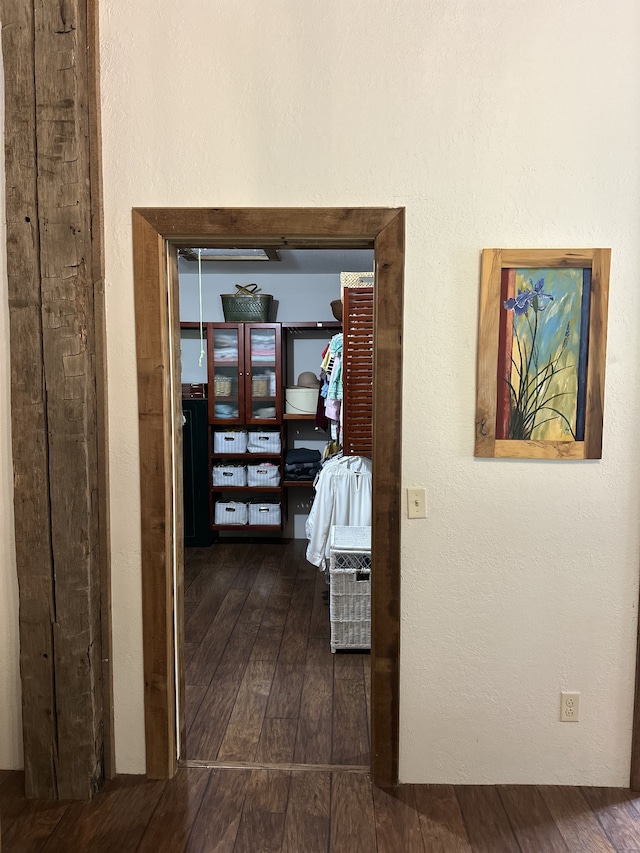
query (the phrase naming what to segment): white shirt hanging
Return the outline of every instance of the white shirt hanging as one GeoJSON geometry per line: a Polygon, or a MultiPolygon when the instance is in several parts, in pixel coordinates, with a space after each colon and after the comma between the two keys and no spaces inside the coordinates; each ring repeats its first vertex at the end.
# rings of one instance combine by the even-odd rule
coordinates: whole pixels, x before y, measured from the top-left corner
{"type": "Polygon", "coordinates": [[[330,555],[330,528],[335,525],[371,527],[372,511],[372,461],[366,457],[352,456],[344,456],[326,463],[316,481],[316,495],[305,526],[307,537],[309,541],[306,554],[307,561],[324,570],[330,555]]]}

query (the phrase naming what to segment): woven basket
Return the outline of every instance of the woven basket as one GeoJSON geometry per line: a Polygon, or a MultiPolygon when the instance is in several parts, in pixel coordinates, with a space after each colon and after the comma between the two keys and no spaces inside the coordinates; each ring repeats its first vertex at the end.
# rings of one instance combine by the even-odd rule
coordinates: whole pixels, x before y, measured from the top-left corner
{"type": "Polygon", "coordinates": [[[255,293],[258,284],[250,284],[245,286],[235,285],[237,290],[236,294],[221,294],[224,317],[226,322],[268,322],[271,310],[273,299],[272,295],[255,293]]]}
{"type": "Polygon", "coordinates": [[[230,377],[214,376],[214,394],[218,397],[225,397],[230,396],[232,384],[230,377]]]}
{"type": "Polygon", "coordinates": [[[253,397],[269,397],[269,386],[270,382],[268,377],[257,376],[252,378],[252,393],[253,397]]]}

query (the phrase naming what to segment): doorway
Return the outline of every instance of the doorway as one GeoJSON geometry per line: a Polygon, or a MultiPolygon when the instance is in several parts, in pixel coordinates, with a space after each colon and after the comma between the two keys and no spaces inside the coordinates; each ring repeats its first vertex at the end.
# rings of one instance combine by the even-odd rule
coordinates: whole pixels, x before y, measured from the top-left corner
{"type": "Polygon", "coordinates": [[[404,255],[404,210],[383,208],[281,209],[134,209],[133,218],[141,464],[143,597],[147,776],[164,779],[175,773],[180,729],[178,696],[184,694],[184,674],[178,650],[184,630],[181,620],[183,598],[181,460],[176,428],[181,408],[180,378],[172,368],[179,328],[177,250],[190,245],[291,248],[374,248],[376,270],[374,368],[376,379],[374,402],[373,539],[372,543],[371,768],[373,781],[381,786],[398,783],[399,639],[401,358],[402,294],[404,255]]]}

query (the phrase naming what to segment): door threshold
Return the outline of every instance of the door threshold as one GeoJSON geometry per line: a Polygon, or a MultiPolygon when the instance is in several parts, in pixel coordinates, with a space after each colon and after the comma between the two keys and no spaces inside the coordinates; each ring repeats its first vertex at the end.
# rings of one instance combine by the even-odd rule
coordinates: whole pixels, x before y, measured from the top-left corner
{"type": "Polygon", "coordinates": [[[329,772],[335,771],[362,774],[368,774],[370,770],[369,766],[359,765],[338,765],[316,764],[283,763],[279,764],[254,762],[236,762],[189,760],[180,760],[177,765],[181,768],[229,769],[271,770],[288,771],[329,772]]]}

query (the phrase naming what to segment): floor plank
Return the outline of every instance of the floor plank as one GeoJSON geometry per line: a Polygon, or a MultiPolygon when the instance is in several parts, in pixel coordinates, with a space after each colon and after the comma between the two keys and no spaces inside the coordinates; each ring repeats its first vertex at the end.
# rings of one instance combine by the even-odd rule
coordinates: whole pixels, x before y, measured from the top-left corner
{"type": "Polygon", "coordinates": [[[42,849],[46,853],[60,853],[64,851],[95,851],[99,853],[109,853],[116,850],[123,853],[136,850],[152,816],[165,785],[164,781],[149,781],[135,777],[117,777],[106,784],[104,790],[89,803],[81,802],[72,802],[42,849]]]}
{"type": "Polygon", "coordinates": [[[282,853],[326,853],[329,849],[331,790],[331,774],[327,772],[306,773],[297,771],[291,773],[289,797],[285,819],[282,853]]]}
{"type": "Polygon", "coordinates": [[[305,666],[298,664],[277,663],[272,684],[266,713],[266,717],[298,719],[300,711],[300,705],[305,673],[305,666]]]}
{"type": "Polygon", "coordinates": [[[31,800],[26,802],[24,807],[11,823],[6,825],[2,819],[2,842],[0,846],[4,853],[34,853],[40,851],[63,817],[70,805],[69,801],[54,801],[31,800]]]}
{"type": "Polygon", "coordinates": [[[608,841],[600,824],[587,804],[579,789],[571,787],[559,786],[540,786],[538,789],[557,827],[569,850],[587,850],[591,853],[614,853],[615,848],[608,841]]]}
{"type": "Polygon", "coordinates": [[[330,625],[328,599],[325,594],[329,592],[329,587],[326,582],[324,573],[318,571],[315,583],[314,594],[309,631],[309,636],[315,638],[324,638],[328,640],[330,637],[330,625]]]}
{"type": "Polygon", "coordinates": [[[404,851],[404,853],[432,853],[430,849],[425,848],[415,801],[415,792],[411,785],[390,789],[373,788],[374,808],[378,851],[404,851]]]}
{"type": "Polygon", "coordinates": [[[246,790],[251,773],[247,770],[231,770],[217,769],[212,771],[189,839],[188,850],[193,853],[233,853],[240,823],[246,790]]]}
{"type": "Polygon", "coordinates": [[[581,792],[586,802],[595,813],[607,837],[616,849],[627,851],[633,848],[640,848],[640,815],[633,805],[634,796],[626,789],[591,787],[582,787],[581,792]]]}
{"type": "Polygon", "coordinates": [[[187,735],[184,753],[187,758],[212,761],[217,759],[244,676],[251,648],[255,638],[257,626],[245,623],[237,623],[217,669],[201,703],[196,716],[187,735]]]}
{"type": "MultiPolygon", "coordinates": [[[[374,789],[367,773],[325,769],[215,769],[181,768],[172,780],[151,783],[142,777],[118,777],[107,784],[90,802],[24,800],[22,772],[0,773],[0,809],[5,853],[30,853],[40,849],[48,853],[125,853],[136,850],[155,853],[283,851],[287,853],[451,853],[514,851],[545,853],[557,850],[586,853],[640,853],[640,799],[627,789],[509,786],[404,785],[392,790],[374,789]]],[[[272,719],[271,724],[296,722],[272,719]]]]}
{"type": "Polygon", "coordinates": [[[364,774],[333,772],[332,777],[331,806],[331,853],[371,853],[377,849],[372,790],[368,776],[364,774]]]}
{"type": "Polygon", "coordinates": [[[20,771],[15,771],[5,778],[0,786],[0,823],[3,835],[5,834],[19,815],[26,808],[26,801],[24,797],[24,772],[20,771]]]}
{"type": "MultiPolygon", "coordinates": [[[[369,761],[369,738],[364,679],[361,661],[358,669],[347,669],[348,677],[339,677],[338,671],[334,668],[333,697],[333,719],[332,728],[333,732],[331,761],[335,764],[367,765],[369,761]]],[[[338,666],[341,655],[336,654],[334,667],[338,666]]]]}
{"type": "Polygon", "coordinates": [[[196,718],[203,700],[207,692],[207,687],[196,685],[185,685],[185,729],[187,736],[196,718]]]}
{"type": "Polygon", "coordinates": [[[297,731],[297,719],[274,719],[264,718],[255,760],[259,763],[268,764],[287,764],[294,761],[295,743],[297,731]]]}
{"type": "Polygon", "coordinates": [[[159,800],[150,822],[141,840],[137,853],[178,853],[185,850],[207,786],[213,771],[206,769],[188,769],[182,768],[165,788],[159,800]]]}
{"type": "Polygon", "coordinates": [[[296,763],[330,764],[332,748],[333,700],[333,668],[323,661],[327,654],[332,658],[331,652],[326,648],[326,641],[312,638],[309,642],[309,660],[306,669],[300,707],[300,712],[294,757],[296,763]]]}
{"type": "Polygon", "coordinates": [[[285,577],[281,574],[276,580],[271,588],[254,648],[252,652],[252,659],[277,660],[279,653],[288,612],[290,607],[295,582],[295,578],[285,577]]]}
{"type": "Polygon", "coordinates": [[[520,853],[520,849],[496,788],[492,786],[466,786],[462,785],[455,788],[473,851],[479,853],[520,853]]]}
{"type": "Polygon", "coordinates": [[[453,786],[449,785],[414,785],[414,791],[417,811],[419,816],[421,831],[426,850],[430,853],[471,853],[471,848],[459,804],[453,786]]]}
{"type": "Polygon", "coordinates": [[[215,566],[210,563],[185,593],[185,623],[184,630],[186,643],[200,643],[206,634],[212,621],[230,590],[237,569],[215,566]]]}
{"type": "Polygon", "coordinates": [[[296,664],[305,664],[306,656],[314,591],[314,579],[309,577],[307,572],[301,571],[297,576],[285,625],[278,660],[283,663],[296,664]]]}
{"type": "Polygon", "coordinates": [[[273,661],[249,661],[237,697],[218,755],[218,761],[253,761],[255,758],[272,682],[275,666],[273,661]]]}
{"type": "Polygon", "coordinates": [[[277,570],[268,564],[265,557],[262,557],[259,570],[255,573],[255,577],[244,605],[239,617],[240,621],[256,622],[259,626],[261,624],[271,591],[277,578],[277,570]]]}
{"type": "Polygon", "coordinates": [[[509,819],[522,853],[538,853],[542,850],[552,853],[565,853],[568,849],[552,818],[539,792],[535,786],[520,785],[506,785],[497,788],[501,800],[509,819]]]}
{"type": "Polygon", "coordinates": [[[247,590],[239,589],[230,589],[209,625],[205,634],[197,649],[185,668],[185,679],[187,684],[205,686],[209,685],[218,663],[221,658],[247,596],[247,590]]]}
{"type": "Polygon", "coordinates": [[[251,775],[246,792],[242,814],[234,850],[238,853],[277,853],[281,851],[289,789],[290,773],[282,771],[254,771],[251,775]]]}

